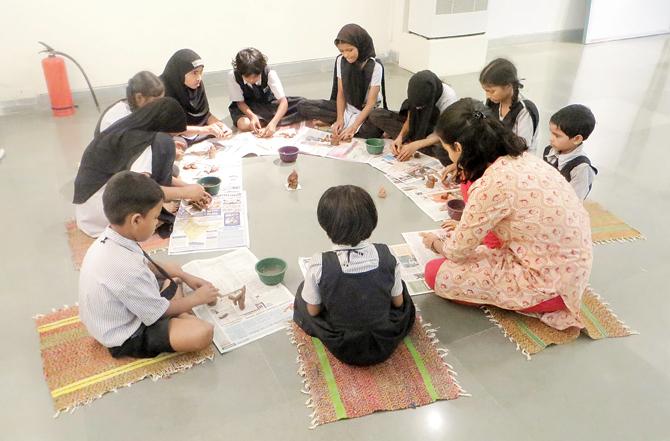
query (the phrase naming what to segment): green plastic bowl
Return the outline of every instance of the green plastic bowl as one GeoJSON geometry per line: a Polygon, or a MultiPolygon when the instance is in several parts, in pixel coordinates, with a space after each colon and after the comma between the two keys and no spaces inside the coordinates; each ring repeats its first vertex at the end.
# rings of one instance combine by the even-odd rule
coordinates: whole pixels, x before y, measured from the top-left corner
{"type": "Polygon", "coordinates": [[[213,195],[217,195],[220,189],[221,184],[221,180],[219,177],[211,176],[207,176],[197,180],[197,183],[203,186],[206,192],[213,196],[213,195]]]}
{"type": "Polygon", "coordinates": [[[285,261],[279,258],[270,257],[261,260],[255,265],[255,269],[261,281],[267,285],[275,285],[282,282],[287,268],[287,265],[285,261]]]}
{"type": "Polygon", "coordinates": [[[384,149],[384,144],[385,146],[384,140],[377,138],[371,138],[366,140],[366,148],[369,154],[377,155],[382,153],[384,149]]]}

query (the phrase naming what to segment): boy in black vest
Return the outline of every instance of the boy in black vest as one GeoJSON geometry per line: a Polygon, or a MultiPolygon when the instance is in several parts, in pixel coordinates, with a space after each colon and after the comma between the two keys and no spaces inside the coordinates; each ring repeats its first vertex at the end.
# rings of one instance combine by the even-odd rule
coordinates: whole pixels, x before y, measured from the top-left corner
{"type": "Polygon", "coordinates": [[[591,134],[595,126],[595,117],[588,107],[578,104],[574,104],[562,108],[551,117],[549,126],[551,134],[550,143],[544,150],[543,157],[545,161],[556,168],[572,185],[576,193],[582,200],[586,198],[591,189],[593,181],[598,170],[592,166],[590,161],[583,151],[583,143],[591,134]]]}
{"type": "Polygon", "coordinates": [[[254,48],[247,48],[238,52],[232,63],[233,69],[229,75],[228,86],[231,102],[229,109],[233,123],[240,131],[252,131],[260,137],[272,137],[278,126],[291,124],[300,120],[297,113],[297,105],[303,98],[285,96],[282,84],[275,70],[270,69],[267,65],[267,59],[261,52],[254,48]]]}

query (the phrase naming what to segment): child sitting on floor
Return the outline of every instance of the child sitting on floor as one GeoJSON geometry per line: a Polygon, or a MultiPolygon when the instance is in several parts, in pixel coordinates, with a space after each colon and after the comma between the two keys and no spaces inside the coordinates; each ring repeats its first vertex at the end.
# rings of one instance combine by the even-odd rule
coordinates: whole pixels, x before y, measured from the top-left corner
{"type": "Polygon", "coordinates": [[[598,171],[591,163],[589,159],[583,152],[583,143],[591,134],[595,126],[595,117],[588,107],[578,104],[574,104],[562,108],[551,117],[549,126],[551,134],[550,145],[545,148],[543,155],[545,161],[556,168],[570,183],[581,200],[585,199],[591,190],[593,181],[598,171]]]}
{"type": "Polygon", "coordinates": [[[261,137],[272,137],[278,126],[291,124],[300,120],[297,110],[297,105],[303,98],[286,96],[277,72],[267,66],[267,58],[258,50],[254,48],[247,48],[238,52],[232,64],[234,69],[229,73],[228,86],[231,102],[229,110],[234,125],[241,131],[252,131],[261,137]]]}
{"type": "Polygon", "coordinates": [[[344,185],[329,188],[322,196],[318,204],[317,215],[319,223],[335,245],[332,251],[315,254],[310,260],[303,284],[298,288],[294,306],[294,321],[309,335],[319,338],[332,354],[342,362],[355,365],[370,365],[382,362],[391,356],[396,347],[410,331],[415,319],[415,307],[401,278],[399,264],[386,245],[368,243],[368,239],[377,224],[377,212],[373,200],[365,190],[356,186],[344,185]]]}
{"type": "Polygon", "coordinates": [[[125,170],[111,178],[104,191],[103,200],[105,214],[111,224],[90,247],[82,263],[79,282],[79,315],[89,333],[110,351],[111,355],[116,358],[125,356],[141,358],[153,357],[164,352],[189,352],[204,349],[212,342],[213,326],[188,313],[194,306],[214,302],[219,292],[211,283],[182,271],[178,265],[170,264],[157,265],[137,243],[148,239],[154,233],[163,202],[163,193],[159,185],[146,175],[125,170]],[[178,284],[182,281],[195,291],[185,298],[178,284]],[[157,277],[164,279],[161,287],[157,277]]]}

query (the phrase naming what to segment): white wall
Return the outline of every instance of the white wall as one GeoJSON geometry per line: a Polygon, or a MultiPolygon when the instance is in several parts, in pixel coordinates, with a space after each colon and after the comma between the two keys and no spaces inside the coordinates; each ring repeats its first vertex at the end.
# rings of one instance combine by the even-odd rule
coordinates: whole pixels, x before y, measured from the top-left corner
{"type": "Polygon", "coordinates": [[[489,23],[487,33],[489,39],[494,39],[522,35],[547,33],[584,28],[587,0],[488,0],[488,11],[489,23]]]}
{"type": "MultiPolygon", "coordinates": [[[[0,27],[0,51],[3,61],[0,71],[0,102],[30,98],[47,92],[39,60],[44,56],[36,53],[41,48],[36,41],[41,40],[74,57],[85,68],[94,87],[123,84],[137,71],[148,69],[160,75],[166,61],[174,51],[186,47],[194,49],[204,59],[206,70],[216,71],[230,68],[230,62],[239,48],[256,46],[269,57],[270,64],[333,57],[337,54],[333,41],[340,27],[354,21],[366,28],[374,38],[378,55],[388,54],[391,34],[390,22],[392,11],[387,0],[274,0],[249,0],[243,1],[201,0],[192,2],[157,0],[72,0],[61,2],[45,0],[2,0],[3,23],[0,27]]],[[[71,88],[80,90],[86,87],[81,75],[68,63],[71,88]]]]}
{"type": "MultiPolygon", "coordinates": [[[[214,71],[228,69],[233,56],[241,47],[256,46],[268,56],[271,64],[332,57],[337,54],[332,42],[342,24],[357,22],[366,28],[374,38],[378,55],[385,55],[398,48],[399,37],[403,29],[406,0],[249,0],[242,2],[214,0],[199,0],[196,7],[184,7],[189,3],[163,0],[118,0],[102,2],[98,0],[72,0],[57,3],[49,0],[2,0],[3,23],[0,27],[0,52],[3,56],[3,65],[0,71],[0,102],[33,98],[47,92],[39,60],[44,56],[35,53],[41,49],[36,42],[40,39],[73,56],[83,65],[95,87],[124,84],[136,71],[147,69],[159,74],[168,58],[175,50],[186,47],[196,50],[205,61],[207,70],[214,71]]],[[[587,0],[489,0],[489,21],[487,35],[488,39],[583,28],[587,0]]],[[[76,90],[85,89],[85,83],[74,67],[68,64],[71,87],[76,90]]]]}
{"type": "Polygon", "coordinates": [[[636,0],[632,2],[625,0],[591,0],[587,30],[584,42],[589,43],[651,35],[670,32],[670,2],[666,0],[636,0]]]}

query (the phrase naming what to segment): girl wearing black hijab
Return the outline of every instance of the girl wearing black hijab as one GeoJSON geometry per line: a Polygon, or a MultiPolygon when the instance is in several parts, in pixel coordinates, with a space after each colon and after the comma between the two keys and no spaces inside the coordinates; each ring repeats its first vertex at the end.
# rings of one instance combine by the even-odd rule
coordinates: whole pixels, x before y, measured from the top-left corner
{"type": "Polygon", "coordinates": [[[168,61],[160,78],[163,82],[165,87],[165,96],[171,97],[177,100],[186,114],[187,129],[180,135],[185,137],[190,144],[209,137],[224,138],[232,135],[232,131],[221,121],[210,112],[204,85],[202,79],[204,64],[199,55],[189,49],[181,49],[173,54],[168,61]]]}
{"type": "MultiPolygon", "coordinates": [[[[76,223],[80,230],[92,237],[96,237],[109,225],[103,210],[102,197],[107,181],[116,173],[125,170],[129,170],[147,174],[162,187],[166,201],[185,199],[200,201],[209,201],[208,196],[203,187],[196,184],[187,185],[182,181],[172,176],[172,168],[175,158],[175,145],[172,135],[182,132],[186,129],[186,117],[178,102],[168,97],[157,99],[118,121],[101,133],[97,134],[84,151],[74,185],[74,198],[76,223]]],[[[171,218],[168,212],[160,219],[169,222],[171,218]]]]}
{"type": "Polygon", "coordinates": [[[367,119],[372,110],[381,104],[383,95],[379,93],[383,86],[383,67],[375,58],[375,51],[372,39],[365,29],[356,24],[347,24],[339,32],[334,42],[341,55],[336,58],[333,87],[330,100],[304,100],[298,106],[298,111],[304,119],[316,119],[324,123],[330,124],[334,135],[343,141],[348,141],[354,136],[366,138],[371,138],[380,136],[382,132],[376,127],[370,124],[367,119]]]}
{"type": "Polygon", "coordinates": [[[407,161],[417,151],[436,157],[445,165],[451,162],[439,141],[439,137],[433,132],[438,118],[441,112],[458,99],[454,90],[448,85],[444,83],[432,72],[428,70],[424,70],[413,75],[409,80],[407,92],[407,98],[403,103],[399,112],[395,112],[384,109],[374,109],[369,118],[370,123],[374,125],[394,139],[392,146],[393,154],[401,161],[407,161]]]}

